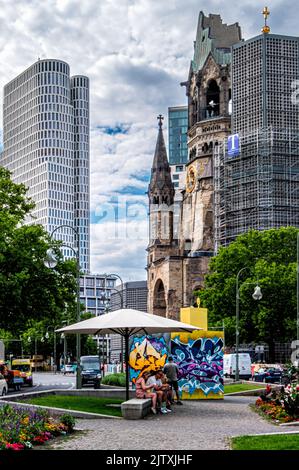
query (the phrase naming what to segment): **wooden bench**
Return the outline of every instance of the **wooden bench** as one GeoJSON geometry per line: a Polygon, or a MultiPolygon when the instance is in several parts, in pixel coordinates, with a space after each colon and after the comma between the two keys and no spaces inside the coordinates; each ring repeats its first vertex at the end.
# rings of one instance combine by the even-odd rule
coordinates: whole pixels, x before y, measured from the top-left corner
{"type": "Polygon", "coordinates": [[[121,409],[123,418],[128,419],[139,419],[143,418],[148,414],[150,413],[151,408],[152,404],[152,400],[150,398],[146,399],[134,398],[122,403],[121,405],[121,409]]]}

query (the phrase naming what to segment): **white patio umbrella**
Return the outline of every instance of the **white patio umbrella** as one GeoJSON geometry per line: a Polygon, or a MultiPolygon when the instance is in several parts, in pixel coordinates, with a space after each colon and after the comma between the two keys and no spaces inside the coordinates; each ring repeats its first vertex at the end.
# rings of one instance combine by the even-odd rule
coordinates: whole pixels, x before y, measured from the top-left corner
{"type": "Polygon", "coordinates": [[[119,334],[123,336],[125,340],[126,385],[126,399],[129,400],[129,338],[139,333],[150,334],[172,332],[191,332],[195,330],[201,330],[202,328],[150,314],[140,311],[132,309],[122,309],[92,318],[87,320],[66,326],[55,331],[67,334],[89,334],[94,335],[115,334],[119,334]]]}

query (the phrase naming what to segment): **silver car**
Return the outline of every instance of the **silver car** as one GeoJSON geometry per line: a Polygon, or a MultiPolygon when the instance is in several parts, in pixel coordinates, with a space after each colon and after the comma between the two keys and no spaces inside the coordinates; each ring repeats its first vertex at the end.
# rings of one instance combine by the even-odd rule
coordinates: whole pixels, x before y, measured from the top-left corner
{"type": "Polygon", "coordinates": [[[73,364],[66,364],[62,369],[63,374],[65,375],[70,373],[74,373],[75,372],[74,368],[75,369],[73,364]]]}

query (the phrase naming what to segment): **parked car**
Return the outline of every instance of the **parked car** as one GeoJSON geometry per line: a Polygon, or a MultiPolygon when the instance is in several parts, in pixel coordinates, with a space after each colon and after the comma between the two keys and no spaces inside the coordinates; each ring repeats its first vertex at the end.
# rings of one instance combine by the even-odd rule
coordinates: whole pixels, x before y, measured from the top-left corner
{"type": "Polygon", "coordinates": [[[82,386],[91,382],[94,386],[94,388],[100,388],[102,376],[101,371],[101,366],[100,361],[98,356],[81,356],[80,361],[81,372],[82,386]]]}
{"type": "Polygon", "coordinates": [[[1,396],[5,396],[6,395],[8,390],[8,386],[6,381],[3,375],[1,373],[0,375],[0,394],[1,396]]]}
{"type": "Polygon", "coordinates": [[[263,370],[257,371],[254,375],[254,381],[258,382],[273,383],[281,383],[283,373],[281,369],[274,368],[271,368],[263,370]]]}

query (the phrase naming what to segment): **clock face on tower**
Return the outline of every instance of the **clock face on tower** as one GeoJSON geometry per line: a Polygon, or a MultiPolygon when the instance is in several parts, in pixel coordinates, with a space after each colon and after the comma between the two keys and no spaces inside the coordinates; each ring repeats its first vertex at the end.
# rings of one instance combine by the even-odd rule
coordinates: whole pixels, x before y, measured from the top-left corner
{"type": "Polygon", "coordinates": [[[188,168],[186,180],[186,191],[190,193],[191,192],[194,190],[196,183],[196,171],[193,165],[188,168]]]}

